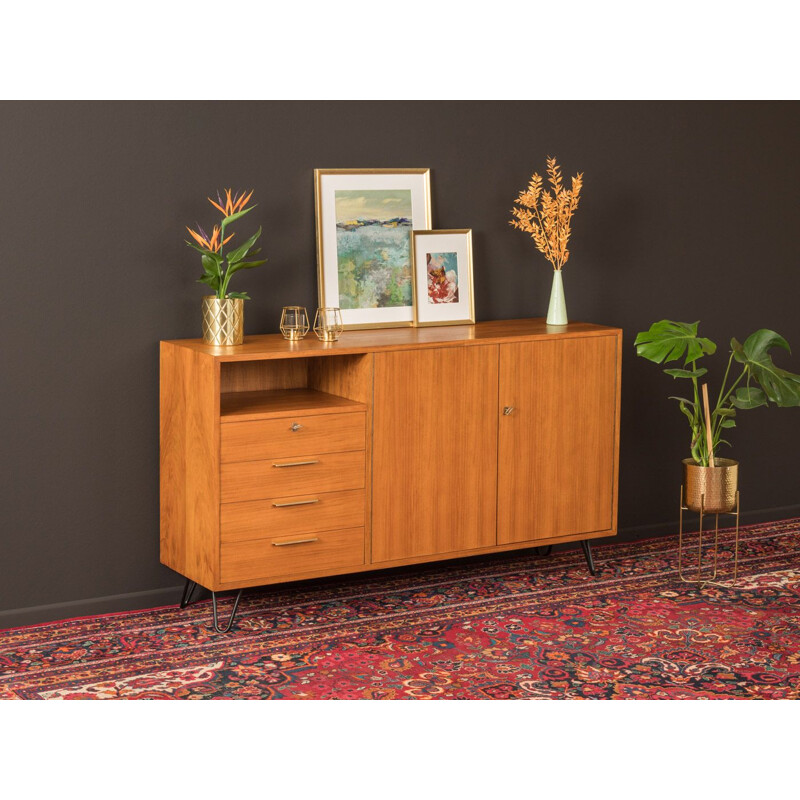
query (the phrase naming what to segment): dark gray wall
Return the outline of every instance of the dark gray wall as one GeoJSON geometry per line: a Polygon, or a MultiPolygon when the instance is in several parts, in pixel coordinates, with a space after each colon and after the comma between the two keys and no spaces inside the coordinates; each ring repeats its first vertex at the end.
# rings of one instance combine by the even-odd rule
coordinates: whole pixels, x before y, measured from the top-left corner
{"type": "MultiPolygon", "coordinates": [[[[800,349],[798,229],[798,103],[487,102],[111,102],[0,104],[3,303],[0,307],[2,339],[0,625],[172,601],[180,579],[158,560],[158,339],[199,336],[198,256],[184,245],[184,225],[213,219],[204,197],[219,186],[254,187],[258,208],[249,219],[263,224],[266,268],[241,275],[236,288],[249,290],[245,333],[275,332],[283,304],[317,305],[312,171],[316,167],[431,167],[434,226],[473,228],[477,319],[543,316],[548,300],[550,269],[529,238],[507,225],[512,200],[549,153],[557,155],[567,174],[585,173],[584,199],[577,215],[565,281],[570,318],[624,327],[620,524],[628,536],[667,532],[677,517],[679,461],[687,452],[687,427],[667,396],[679,388],[653,365],[634,357],[633,335],[657,319],[702,320],[702,331],[721,345],[761,327],[773,327],[800,349]]],[[[800,511],[796,454],[800,445],[800,410],[761,409],[742,416],[731,455],[741,460],[742,503],[752,520],[800,511]]]]}

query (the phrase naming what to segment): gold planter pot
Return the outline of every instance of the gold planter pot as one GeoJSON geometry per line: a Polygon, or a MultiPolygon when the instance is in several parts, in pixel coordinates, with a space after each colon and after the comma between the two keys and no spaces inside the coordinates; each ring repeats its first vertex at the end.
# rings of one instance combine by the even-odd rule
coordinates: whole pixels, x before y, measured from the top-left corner
{"type": "Polygon", "coordinates": [[[732,511],[736,505],[736,496],[738,485],[738,461],[717,457],[715,467],[701,467],[691,458],[683,459],[684,471],[684,502],[689,510],[700,512],[702,499],[702,510],[706,513],[723,513],[732,511]]]}
{"type": "Polygon", "coordinates": [[[223,346],[240,345],[243,341],[243,318],[244,302],[242,298],[228,299],[219,299],[214,296],[207,296],[202,299],[202,330],[204,343],[216,346],[223,346]]]}

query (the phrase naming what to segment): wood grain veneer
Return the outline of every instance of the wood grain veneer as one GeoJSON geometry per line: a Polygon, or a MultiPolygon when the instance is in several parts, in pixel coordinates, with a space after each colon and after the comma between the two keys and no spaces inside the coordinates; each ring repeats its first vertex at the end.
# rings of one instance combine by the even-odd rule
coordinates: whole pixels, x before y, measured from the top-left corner
{"type": "Polygon", "coordinates": [[[614,336],[579,339],[564,339],[500,345],[498,513],[498,543],[506,543],[612,529],[614,492],[617,391],[616,370],[617,342],[614,336]],[[515,407],[510,415],[503,414],[502,407],[515,407]]]}
{"type": "Polygon", "coordinates": [[[267,500],[232,503],[226,503],[221,506],[221,542],[241,541],[277,535],[289,535],[341,528],[363,527],[365,518],[365,489],[345,491],[324,493],[318,492],[282,497],[274,497],[267,500]]]}
{"type": "Polygon", "coordinates": [[[216,583],[219,548],[219,512],[220,492],[219,469],[219,365],[195,352],[163,341],[160,351],[160,456],[161,562],[205,587],[216,583]]]}
{"type": "Polygon", "coordinates": [[[228,423],[259,419],[279,418],[301,414],[313,414],[320,415],[365,410],[365,405],[341,396],[306,388],[296,388],[283,390],[234,392],[222,394],[220,404],[221,423],[228,423]]]}
{"type": "Polygon", "coordinates": [[[204,344],[201,339],[175,340],[173,344],[205,354],[222,363],[337,356],[349,354],[381,352],[400,350],[481,345],[538,339],[604,336],[614,329],[588,323],[577,322],[564,326],[548,326],[542,318],[532,319],[508,320],[477,323],[473,325],[417,328],[393,328],[373,330],[346,330],[336,343],[324,343],[311,336],[297,342],[288,342],[279,333],[246,337],[242,345],[230,347],[212,347],[204,344]]]}
{"type": "Polygon", "coordinates": [[[441,328],[345,331],[338,343],[322,343],[312,338],[291,344],[278,335],[248,337],[240,348],[211,348],[196,340],[161,342],[161,562],[210,589],[219,590],[389,567],[611,535],[616,532],[620,396],[621,330],[583,323],[550,329],[543,320],[511,320],[441,328]],[[301,554],[278,562],[264,543],[275,537],[326,533],[327,555],[318,560],[301,554]],[[286,424],[300,414],[313,422],[319,436],[291,438],[286,424]],[[273,501],[320,498],[319,504],[277,510],[273,501]],[[271,466],[275,461],[320,460],[319,464],[282,469],[271,466]],[[501,413],[505,405],[516,406],[511,416],[501,413]]]}
{"type": "Polygon", "coordinates": [[[372,462],[373,442],[372,438],[373,420],[373,381],[374,355],[370,353],[351,355],[337,355],[336,359],[322,358],[309,358],[308,375],[309,387],[363,403],[366,411],[365,476],[365,517],[364,556],[365,563],[369,562],[371,557],[372,483],[372,462]]]}
{"type": "Polygon", "coordinates": [[[305,455],[309,453],[325,453],[361,450],[365,448],[366,425],[364,412],[311,415],[298,414],[288,417],[224,424],[221,428],[221,461],[224,463],[305,455]]]}
{"type": "Polygon", "coordinates": [[[223,395],[231,393],[258,391],[271,391],[306,388],[308,381],[308,362],[304,359],[284,359],[267,365],[257,360],[234,361],[222,362],[220,381],[220,390],[223,395]]]}
{"type": "Polygon", "coordinates": [[[497,459],[497,425],[496,421],[498,346],[483,346],[472,348],[442,348],[376,354],[373,447],[372,563],[440,552],[467,550],[495,543],[497,459]]]}
{"type": "Polygon", "coordinates": [[[363,546],[364,528],[357,528],[292,536],[285,536],[223,544],[221,552],[221,576],[223,581],[244,581],[262,582],[270,578],[281,576],[290,577],[313,569],[325,571],[363,565],[363,546]]]}
{"type": "MultiPolygon", "coordinates": [[[[274,578],[257,581],[226,581],[219,584],[220,589],[237,589],[247,586],[275,584],[291,580],[303,580],[343,574],[390,569],[397,567],[428,563],[461,558],[524,550],[541,545],[542,541],[531,541],[524,543],[515,542],[503,545],[498,544],[466,551],[451,552],[432,554],[383,562],[375,564],[368,563],[355,567],[347,567],[336,569],[315,569],[313,566],[307,571],[293,575],[289,578],[279,576],[274,578]]],[[[602,531],[594,533],[566,535],[548,540],[547,544],[557,544],[575,542],[581,540],[592,540],[607,537],[613,532],[602,531]]]]}
{"type": "Polygon", "coordinates": [[[221,502],[225,503],[304,494],[310,491],[325,492],[364,488],[365,479],[365,455],[363,451],[321,454],[309,453],[295,456],[254,461],[227,463],[221,465],[221,502]],[[312,463],[278,467],[274,465],[288,465],[307,461],[312,463]]]}

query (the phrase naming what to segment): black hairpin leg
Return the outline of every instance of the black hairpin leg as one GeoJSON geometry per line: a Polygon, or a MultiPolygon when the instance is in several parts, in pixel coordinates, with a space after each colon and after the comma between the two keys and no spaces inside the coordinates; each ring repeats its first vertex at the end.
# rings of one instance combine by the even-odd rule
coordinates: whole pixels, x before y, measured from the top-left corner
{"type": "Polygon", "coordinates": [[[580,544],[581,544],[587,563],[590,572],[593,577],[596,574],[589,540],[581,540],[580,544]]]}
{"type": "Polygon", "coordinates": [[[217,599],[216,592],[212,592],[213,618],[214,630],[219,633],[225,633],[230,631],[236,614],[243,590],[241,588],[237,593],[227,625],[223,628],[219,627],[217,607],[217,599]]]}
{"type": "Polygon", "coordinates": [[[183,594],[180,603],[180,608],[183,609],[189,605],[192,594],[197,585],[195,582],[187,578],[186,583],[184,587],[183,594]]]}
{"type": "Polygon", "coordinates": [[[552,545],[549,545],[543,548],[537,547],[534,548],[536,555],[545,557],[550,555],[552,549],[552,545]],[[545,552],[540,552],[543,550],[545,552]]]}

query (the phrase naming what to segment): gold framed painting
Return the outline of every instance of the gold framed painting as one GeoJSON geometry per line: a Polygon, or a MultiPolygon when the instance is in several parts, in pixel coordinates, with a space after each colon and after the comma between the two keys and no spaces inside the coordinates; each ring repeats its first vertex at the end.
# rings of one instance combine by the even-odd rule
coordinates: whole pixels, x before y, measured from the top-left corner
{"type": "Polygon", "coordinates": [[[475,324],[473,278],[472,243],[472,229],[451,229],[447,230],[416,230],[411,232],[412,266],[414,275],[413,290],[414,325],[419,326],[434,326],[464,324],[475,324]]]}
{"type": "Polygon", "coordinates": [[[414,324],[411,230],[431,228],[430,169],[316,169],[314,173],[317,239],[319,306],[340,307],[344,329],[410,326],[414,324]]]}

